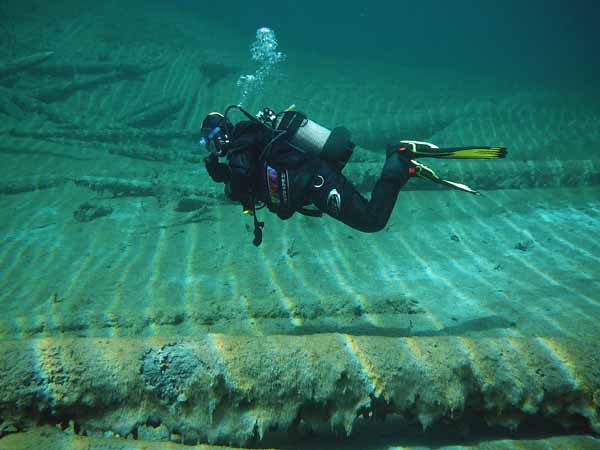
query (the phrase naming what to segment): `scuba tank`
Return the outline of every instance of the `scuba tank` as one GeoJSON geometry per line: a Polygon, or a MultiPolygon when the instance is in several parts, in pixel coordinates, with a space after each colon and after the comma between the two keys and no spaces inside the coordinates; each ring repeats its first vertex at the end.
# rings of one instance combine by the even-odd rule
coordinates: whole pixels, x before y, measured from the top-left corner
{"type": "Polygon", "coordinates": [[[350,139],[350,132],[344,127],[336,127],[332,131],[311,120],[304,113],[297,111],[287,110],[281,113],[277,114],[273,122],[275,132],[285,133],[285,138],[291,146],[300,151],[314,155],[331,163],[337,170],[341,171],[348,161],[352,154],[355,145],[350,139]]]}

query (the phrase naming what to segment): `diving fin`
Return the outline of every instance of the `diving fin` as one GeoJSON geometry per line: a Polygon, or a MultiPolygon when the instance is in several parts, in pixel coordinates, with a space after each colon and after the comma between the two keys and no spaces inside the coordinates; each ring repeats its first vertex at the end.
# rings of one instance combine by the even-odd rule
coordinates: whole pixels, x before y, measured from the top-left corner
{"type": "Polygon", "coordinates": [[[486,146],[466,147],[440,148],[433,144],[427,142],[403,140],[397,145],[397,149],[401,152],[405,151],[410,152],[411,159],[414,159],[427,157],[447,159],[497,159],[506,157],[507,151],[506,147],[490,147],[486,146]],[[401,145],[406,143],[406,146],[401,145]]]}
{"type": "Polygon", "coordinates": [[[443,179],[436,175],[434,171],[428,167],[416,161],[412,160],[410,162],[414,167],[414,171],[413,175],[423,178],[428,179],[436,183],[455,189],[470,193],[476,195],[482,195],[478,192],[468,186],[467,185],[443,179]]]}

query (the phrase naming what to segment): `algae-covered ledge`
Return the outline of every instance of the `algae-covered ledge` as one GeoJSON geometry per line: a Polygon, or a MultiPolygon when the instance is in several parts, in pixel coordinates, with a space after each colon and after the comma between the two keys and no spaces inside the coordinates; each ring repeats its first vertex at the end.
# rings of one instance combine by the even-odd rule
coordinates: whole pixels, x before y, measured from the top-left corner
{"type": "Polygon", "coordinates": [[[49,422],[66,423],[72,420],[78,431],[91,436],[109,432],[123,436],[150,436],[163,440],[175,434],[190,442],[244,445],[262,439],[270,430],[289,431],[327,426],[350,435],[357,420],[377,420],[393,415],[426,428],[443,420],[460,423],[473,413],[484,416],[488,424],[514,428],[534,414],[554,423],[600,433],[600,359],[595,345],[568,339],[532,338],[496,338],[474,339],[459,337],[407,338],[361,337],[340,334],[252,337],[210,334],[191,339],[165,338],[103,339],[87,338],[5,341],[0,350],[0,416],[22,429],[49,422]]]}

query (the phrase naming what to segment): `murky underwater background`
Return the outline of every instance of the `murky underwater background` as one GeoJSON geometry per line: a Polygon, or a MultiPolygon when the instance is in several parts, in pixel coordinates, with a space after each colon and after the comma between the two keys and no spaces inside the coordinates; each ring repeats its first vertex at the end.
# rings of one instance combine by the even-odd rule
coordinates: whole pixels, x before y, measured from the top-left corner
{"type": "Polygon", "coordinates": [[[577,446],[598,445],[600,392],[598,349],[600,306],[600,166],[599,3],[591,1],[421,2],[212,2],[179,0],[172,2],[3,2],[0,6],[0,338],[0,437],[0,446],[39,423],[57,424],[83,438],[118,434],[140,439],[291,448],[327,440],[327,447],[384,448],[415,445],[425,448],[495,439],[587,435],[577,446]],[[385,144],[403,139],[427,140],[441,146],[496,145],[509,147],[508,159],[495,161],[426,161],[439,175],[483,191],[479,198],[413,178],[401,192],[393,216],[383,232],[365,235],[329,218],[294,217],[284,222],[262,210],[258,217],[266,222],[263,246],[252,246],[252,222],[206,174],[203,162],[206,151],[195,143],[203,115],[240,101],[251,113],[267,106],[279,111],[293,104],[326,127],[347,126],[358,146],[344,173],[368,196],[383,164],[385,144]],[[118,391],[110,408],[99,407],[93,393],[72,399],[55,393],[91,389],[83,382],[92,353],[115,386],[141,385],[124,393],[109,383],[97,392],[118,391]],[[256,31],[263,26],[275,31],[278,47],[253,59],[256,31]],[[211,395],[220,398],[204,423],[193,409],[211,395]],[[371,430],[364,417],[383,411],[392,419],[371,430]],[[33,384],[25,383],[14,359],[30,362],[33,384]],[[196,362],[213,359],[222,370],[217,376],[196,362]],[[486,427],[480,423],[463,432],[476,415],[485,416],[486,427]],[[207,395],[194,397],[200,386],[214,386],[207,395]],[[157,401],[148,414],[144,394],[157,401]],[[138,403],[115,419],[115,409],[138,403]],[[182,361],[192,368],[168,371],[182,361]],[[312,389],[295,385],[305,376],[312,389]],[[416,368],[407,375],[395,366],[416,368]],[[457,382],[460,394],[447,387],[457,382]]]}

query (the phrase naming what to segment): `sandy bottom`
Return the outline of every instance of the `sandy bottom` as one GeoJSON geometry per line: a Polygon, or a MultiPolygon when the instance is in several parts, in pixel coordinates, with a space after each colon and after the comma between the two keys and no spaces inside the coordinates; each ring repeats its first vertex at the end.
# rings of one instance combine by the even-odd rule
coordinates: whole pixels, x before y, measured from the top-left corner
{"type": "Polygon", "coordinates": [[[265,214],[265,243],[258,249],[251,245],[251,221],[234,206],[205,206],[200,212],[175,212],[176,203],[161,205],[153,198],[98,199],[87,190],[68,184],[63,187],[0,198],[2,209],[7,213],[2,224],[3,241],[0,250],[3,276],[0,285],[4,300],[11,303],[9,314],[0,319],[0,335],[6,339],[37,337],[68,334],[77,336],[194,335],[210,332],[256,335],[340,332],[361,335],[406,336],[552,336],[594,338],[598,330],[598,244],[592,233],[599,225],[598,188],[581,189],[496,191],[477,197],[451,192],[402,192],[395,212],[385,231],[371,236],[356,232],[329,218],[318,219],[298,217],[284,223],[265,214]],[[110,215],[82,224],[74,216],[80,204],[101,204],[113,211],[110,215]]]}
{"type": "MultiPolygon", "coordinates": [[[[211,335],[260,337],[337,334],[342,341],[360,337],[421,338],[510,339],[565,340],[573,345],[555,358],[565,363],[565,385],[570,389],[568,374],[597,367],[593,353],[577,367],[569,366],[569,355],[579,343],[589,349],[600,342],[600,162],[600,102],[590,86],[477,74],[342,61],[290,54],[290,64],[246,105],[252,112],[265,105],[281,109],[295,103],[326,126],[347,125],[360,147],[348,168],[365,192],[376,180],[385,143],[404,138],[427,140],[446,146],[478,144],[509,146],[509,159],[488,163],[426,161],[450,180],[480,183],[482,197],[455,191],[433,190],[414,179],[400,195],[392,218],[383,232],[367,236],[327,217],[320,219],[297,216],[284,223],[263,210],[258,217],[266,222],[263,246],[252,246],[252,221],[209,180],[193,138],[204,113],[237,101],[237,77],[252,70],[245,41],[229,30],[175,13],[159,16],[149,9],[129,28],[122,11],[68,9],[53,21],[39,7],[39,13],[14,15],[15,47],[3,49],[0,81],[0,341],[23,341],[37,347],[54,338],[199,338],[211,335]],[[55,53],[42,63],[15,69],[14,59],[50,50],[55,53]]],[[[159,448],[157,444],[73,436],[46,427],[23,434],[26,422],[13,421],[13,405],[4,406],[0,393],[0,437],[0,448],[159,448]]],[[[592,437],[558,437],[542,442],[519,441],[518,448],[600,448],[592,437]]],[[[590,406],[588,432],[599,412],[598,384],[582,387],[590,406]]],[[[464,448],[514,448],[517,444],[501,441],[464,448]]],[[[396,446],[398,433],[377,448],[427,448],[396,446]]],[[[367,449],[358,429],[357,438],[343,443],[367,449]]],[[[49,418],[65,427],[64,418],[49,418]]]]}

